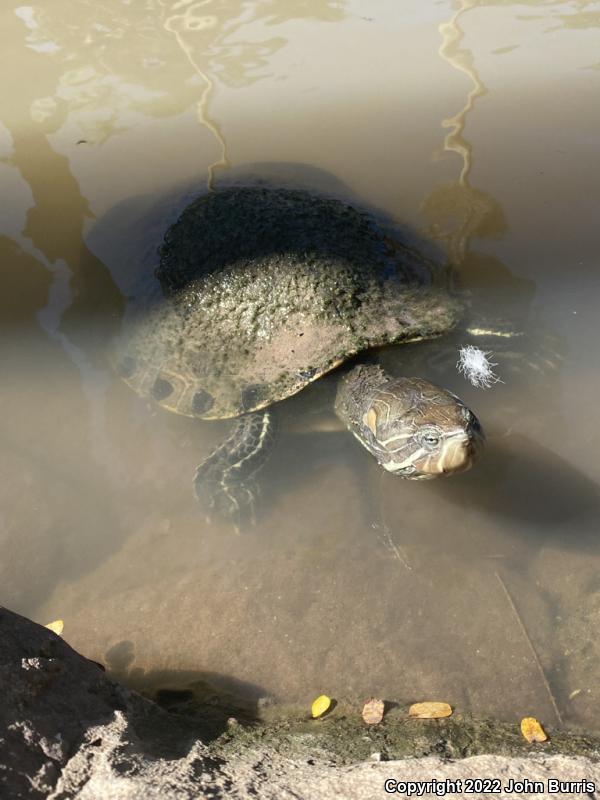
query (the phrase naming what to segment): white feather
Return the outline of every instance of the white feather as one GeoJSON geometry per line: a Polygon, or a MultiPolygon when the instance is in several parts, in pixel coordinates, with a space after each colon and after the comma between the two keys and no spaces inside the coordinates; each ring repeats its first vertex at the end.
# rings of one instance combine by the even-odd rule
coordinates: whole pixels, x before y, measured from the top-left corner
{"type": "Polygon", "coordinates": [[[459,348],[459,359],[457,362],[458,371],[462,374],[477,388],[488,388],[498,382],[502,382],[498,376],[493,372],[493,367],[497,366],[496,362],[492,362],[488,359],[493,353],[483,351],[475,346],[468,345],[459,348]]]}

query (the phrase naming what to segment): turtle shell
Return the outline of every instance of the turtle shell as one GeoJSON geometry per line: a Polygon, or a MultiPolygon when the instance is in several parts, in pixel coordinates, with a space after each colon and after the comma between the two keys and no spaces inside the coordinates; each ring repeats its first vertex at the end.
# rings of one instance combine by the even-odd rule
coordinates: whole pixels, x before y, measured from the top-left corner
{"type": "Polygon", "coordinates": [[[129,315],[118,346],[117,364],[123,378],[141,395],[152,397],[162,406],[177,413],[209,419],[228,418],[267,406],[294,394],[359,351],[376,346],[438,336],[454,326],[460,315],[460,304],[442,289],[433,289],[429,264],[403,242],[391,239],[372,216],[337,200],[298,190],[246,187],[223,189],[201,197],[188,206],[166,234],[156,272],[161,292],[150,301],[139,302],[129,315]]]}

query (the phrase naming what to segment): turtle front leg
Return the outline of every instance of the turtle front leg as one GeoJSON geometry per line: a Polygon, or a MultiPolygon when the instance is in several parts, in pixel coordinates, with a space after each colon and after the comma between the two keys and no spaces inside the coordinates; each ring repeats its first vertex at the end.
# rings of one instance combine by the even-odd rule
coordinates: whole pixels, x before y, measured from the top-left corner
{"type": "Polygon", "coordinates": [[[258,495],[258,486],[254,477],[264,465],[271,452],[275,436],[275,416],[272,410],[249,413],[239,418],[233,431],[197,468],[194,481],[196,495],[203,508],[207,510],[209,517],[213,515],[234,521],[236,525],[249,518],[253,525],[255,521],[255,502],[258,495]]]}

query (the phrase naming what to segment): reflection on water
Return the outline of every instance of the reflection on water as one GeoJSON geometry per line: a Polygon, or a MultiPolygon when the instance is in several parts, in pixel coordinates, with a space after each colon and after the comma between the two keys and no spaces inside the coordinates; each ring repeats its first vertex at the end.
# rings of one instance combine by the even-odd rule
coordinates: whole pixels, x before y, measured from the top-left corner
{"type": "Polygon", "coordinates": [[[457,154],[462,162],[457,180],[437,187],[425,198],[422,209],[429,222],[429,233],[444,243],[450,259],[470,288],[492,289],[495,304],[499,290],[509,291],[514,299],[519,292],[526,303],[533,297],[534,283],[517,279],[499,259],[475,250],[472,243],[478,239],[501,238],[507,231],[506,219],[501,205],[491,194],[473,186],[470,178],[474,160],[473,146],[466,136],[465,128],[478,100],[489,92],[477,71],[473,52],[463,44],[464,33],[460,25],[461,20],[468,12],[482,6],[481,0],[460,0],[451,19],[438,26],[442,42],[438,53],[453,68],[465,74],[471,83],[462,108],[451,117],[443,119],[441,127],[449,129],[443,141],[443,151],[457,154]]]}
{"type": "Polygon", "coordinates": [[[468,710],[514,718],[526,711],[547,721],[596,727],[599,652],[595,632],[600,621],[598,448],[597,239],[596,129],[598,3],[484,1],[383,3],[266,0],[213,2],[4,5],[0,13],[4,50],[18,79],[2,83],[0,169],[3,215],[0,356],[4,375],[0,400],[3,603],[42,621],[62,616],[67,640],[136,685],[166,692],[172,702],[217,691],[244,696],[252,708],[263,695],[304,703],[323,690],[340,698],[374,693],[403,701],[436,696],[468,710]],[[512,375],[498,354],[506,382],[483,394],[465,384],[441,346],[391,348],[378,356],[399,373],[415,371],[448,386],[477,411],[490,435],[487,457],[466,476],[422,485],[407,484],[383,473],[335,421],[331,408],[336,376],[318,382],[281,406],[281,438],[265,471],[262,523],[237,535],[225,525],[207,525],[194,500],[188,476],[226,431],[227,423],[202,424],[149,406],[111,373],[105,358],[106,343],[129,305],[139,274],[152,272],[161,235],[190,197],[214,183],[243,182],[249,174],[268,182],[302,185],[365,203],[426,232],[445,247],[476,307],[524,324],[523,355],[534,359],[540,319],[569,353],[560,371],[512,375]],[[556,111],[559,86],[566,106],[556,111]]]}
{"type": "Polygon", "coordinates": [[[465,47],[459,47],[464,35],[459,25],[460,17],[477,4],[477,0],[461,0],[458,8],[450,20],[439,25],[442,43],[439,49],[439,55],[454,68],[466,74],[472,83],[472,88],[468,91],[464,106],[453,116],[442,121],[442,127],[450,129],[443,142],[444,151],[456,153],[462,161],[459,178],[449,185],[438,187],[424,201],[424,213],[432,220],[431,231],[433,235],[446,241],[448,253],[455,264],[463,264],[471,240],[485,227],[486,235],[501,235],[506,231],[501,206],[488,195],[471,187],[469,177],[473,163],[472,145],[463,134],[468,116],[474,107],[476,99],[486,94],[487,90],[475,68],[473,54],[465,47]]]}
{"type": "MultiPolygon", "coordinates": [[[[242,0],[225,2],[214,0],[204,0],[198,3],[192,0],[172,4],[164,23],[166,30],[174,34],[181,49],[204,83],[204,88],[198,104],[198,120],[213,133],[221,148],[221,158],[208,166],[208,188],[213,189],[215,168],[230,166],[226,142],[218,125],[210,118],[209,106],[215,87],[215,78],[228,87],[241,88],[269,75],[259,71],[268,66],[271,56],[286,44],[286,38],[281,36],[253,41],[234,37],[250,29],[253,22],[265,21],[271,27],[288,21],[307,17],[325,21],[338,21],[344,17],[342,9],[345,3],[322,0],[308,4],[295,2],[265,2],[252,5],[242,0]]],[[[162,5],[167,10],[168,3],[162,5]]]]}

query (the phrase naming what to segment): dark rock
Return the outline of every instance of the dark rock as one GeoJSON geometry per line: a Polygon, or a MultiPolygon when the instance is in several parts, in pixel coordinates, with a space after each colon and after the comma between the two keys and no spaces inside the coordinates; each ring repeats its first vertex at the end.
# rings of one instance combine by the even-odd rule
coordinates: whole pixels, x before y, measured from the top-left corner
{"type": "Polygon", "coordinates": [[[177,771],[178,797],[196,797],[200,784],[195,776],[198,767],[191,765],[204,754],[204,746],[196,738],[186,721],[174,718],[154,704],[108,678],[98,664],[83,657],[50,630],[4,608],[0,608],[0,794],[3,800],[22,798],[68,798],[78,796],[82,786],[96,787],[88,797],[109,797],[109,785],[126,776],[138,775],[142,793],[148,789],[144,774],[152,771],[155,785],[165,760],[184,758],[177,771]],[[184,757],[192,753],[190,762],[184,757]]]}
{"type": "Polygon", "coordinates": [[[61,768],[83,740],[89,725],[107,723],[113,716],[115,708],[124,707],[124,690],[105,678],[96,665],[79,655],[53,632],[3,608],[0,612],[0,683],[3,703],[0,709],[0,752],[2,797],[46,797],[49,788],[57,781],[61,768]]]}

